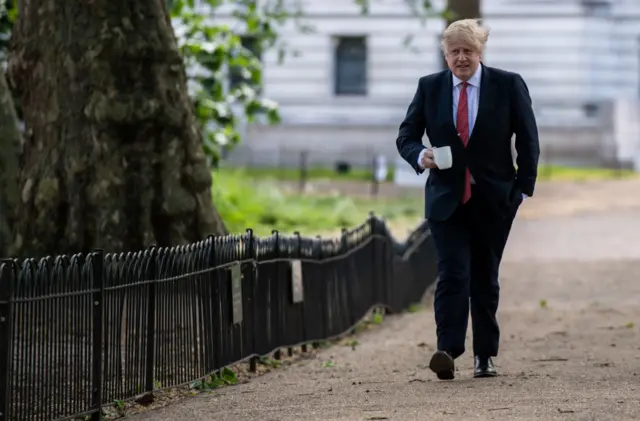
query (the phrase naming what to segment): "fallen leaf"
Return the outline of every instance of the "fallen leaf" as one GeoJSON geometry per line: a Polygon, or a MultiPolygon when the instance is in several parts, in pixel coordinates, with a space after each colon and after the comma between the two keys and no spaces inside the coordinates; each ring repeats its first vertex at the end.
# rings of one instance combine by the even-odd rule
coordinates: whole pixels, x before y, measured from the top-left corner
{"type": "Polygon", "coordinates": [[[562,410],[559,408],[557,408],[558,412],[561,413],[575,413],[575,411],[571,410],[562,410]]]}
{"type": "Polygon", "coordinates": [[[151,404],[155,401],[155,397],[152,393],[148,393],[141,396],[135,400],[135,402],[141,405],[146,406],[151,404]]]}

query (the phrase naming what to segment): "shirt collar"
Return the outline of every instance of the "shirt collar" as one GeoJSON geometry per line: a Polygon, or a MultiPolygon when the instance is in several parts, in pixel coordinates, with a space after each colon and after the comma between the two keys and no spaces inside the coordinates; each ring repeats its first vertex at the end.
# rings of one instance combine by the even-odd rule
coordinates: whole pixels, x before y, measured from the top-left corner
{"type": "MultiPolygon", "coordinates": [[[[468,84],[477,88],[481,87],[480,86],[481,79],[482,75],[482,65],[480,62],[476,71],[472,77],[468,80],[468,84]]],[[[455,87],[464,82],[462,80],[458,78],[452,73],[453,81],[453,86],[455,87]]]]}

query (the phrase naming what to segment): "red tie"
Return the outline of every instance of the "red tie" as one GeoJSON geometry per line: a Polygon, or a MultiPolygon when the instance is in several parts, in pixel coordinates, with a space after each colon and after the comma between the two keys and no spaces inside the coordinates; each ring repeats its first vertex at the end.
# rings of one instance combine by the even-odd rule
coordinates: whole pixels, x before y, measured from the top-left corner
{"type": "MultiPolygon", "coordinates": [[[[469,135],[469,127],[468,100],[467,89],[468,83],[463,81],[458,103],[457,114],[457,120],[456,124],[458,133],[465,147],[467,146],[469,135]]],[[[466,168],[465,175],[465,182],[462,203],[464,204],[471,198],[471,181],[470,172],[468,168],[466,168]]]]}

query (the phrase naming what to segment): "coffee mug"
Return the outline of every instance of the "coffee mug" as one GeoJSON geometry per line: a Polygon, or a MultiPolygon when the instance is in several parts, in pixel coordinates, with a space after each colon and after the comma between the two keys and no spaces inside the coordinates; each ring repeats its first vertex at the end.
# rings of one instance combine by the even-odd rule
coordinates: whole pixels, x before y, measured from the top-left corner
{"type": "Polygon", "coordinates": [[[445,146],[443,147],[433,147],[432,149],[434,157],[434,161],[437,166],[440,170],[448,169],[452,167],[452,155],[450,146],[445,146]]]}

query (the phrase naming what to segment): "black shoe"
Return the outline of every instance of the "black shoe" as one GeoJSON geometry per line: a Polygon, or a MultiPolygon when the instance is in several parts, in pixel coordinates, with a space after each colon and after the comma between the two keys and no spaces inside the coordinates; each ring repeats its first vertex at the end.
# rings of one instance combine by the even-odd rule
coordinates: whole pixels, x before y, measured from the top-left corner
{"type": "Polygon", "coordinates": [[[475,356],[474,373],[474,378],[479,378],[496,377],[497,373],[494,366],[491,357],[483,357],[475,356]]]}
{"type": "Polygon", "coordinates": [[[438,351],[433,354],[429,364],[429,368],[437,375],[438,379],[443,380],[450,380],[454,379],[455,364],[453,359],[447,352],[443,351],[438,351]]]}

